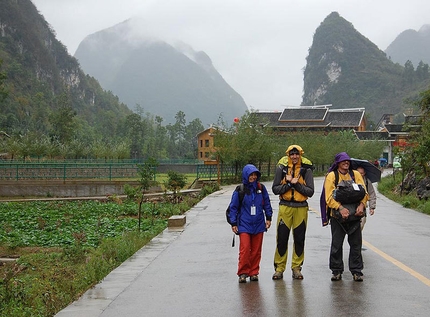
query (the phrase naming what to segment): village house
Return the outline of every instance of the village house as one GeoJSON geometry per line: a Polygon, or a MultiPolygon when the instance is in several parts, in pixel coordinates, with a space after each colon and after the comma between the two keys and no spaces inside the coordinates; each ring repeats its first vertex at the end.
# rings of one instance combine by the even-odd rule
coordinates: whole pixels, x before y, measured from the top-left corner
{"type": "MultiPolygon", "coordinates": [[[[260,125],[272,128],[280,133],[305,130],[308,131],[323,131],[328,132],[332,131],[353,130],[358,139],[364,141],[377,140],[387,144],[381,156],[387,160],[388,164],[392,164],[393,160],[393,151],[395,146],[408,146],[407,141],[410,129],[416,129],[418,120],[416,116],[405,116],[405,124],[391,124],[393,115],[389,114],[384,115],[373,131],[366,131],[367,121],[365,115],[365,108],[335,109],[331,109],[332,105],[317,105],[315,106],[285,107],[282,112],[268,111],[260,111],[252,112],[251,115],[256,116],[257,121],[260,125]],[[405,125],[409,130],[405,131],[405,125]]],[[[198,134],[198,159],[208,164],[216,161],[213,138],[215,128],[211,127],[198,134]]]]}

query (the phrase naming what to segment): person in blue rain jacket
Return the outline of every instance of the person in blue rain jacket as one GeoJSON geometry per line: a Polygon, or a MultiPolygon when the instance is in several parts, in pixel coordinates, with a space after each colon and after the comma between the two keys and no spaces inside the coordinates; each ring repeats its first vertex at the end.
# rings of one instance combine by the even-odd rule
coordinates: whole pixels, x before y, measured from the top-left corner
{"type": "Polygon", "coordinates": [[[234,190],[230,204],[230,218],[232,231],[239,236],[240,241],[239,248],[239,255],[237,275],[239,276],[239,283],[245,283],[248,276],[251,281],[258,281],[262,249],[263,235],[271,225],[272,215],[272,209],[268,192],[265,186],[259,182],[261,175],[260,171],[253,164],[248,164],[243,168],[242,175],[243,186],[245,194],[241,203],[239,191],[234,190]]]}

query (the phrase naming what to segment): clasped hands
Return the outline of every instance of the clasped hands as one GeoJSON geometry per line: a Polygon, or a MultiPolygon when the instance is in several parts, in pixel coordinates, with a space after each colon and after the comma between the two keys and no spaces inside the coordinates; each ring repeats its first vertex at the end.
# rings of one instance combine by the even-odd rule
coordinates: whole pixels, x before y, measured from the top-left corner
{"type": "MultiPolygon", "coordinates": [[[[355,215],[356,216],[360,217],[364,215],[364,205],[365,204],[361,203],[357,206],[356,210],[355,215]]],[[[343,219],[347,219],[349,216],[349,210],[346,208],[342,206],[340,206],[339,209],[339,211],[343,219]]]]}
{"type": "Polygon", "coordinates": [[[288,174],[287,173],[285,177],[285,181],[288,185],[289,182],[291,185],[297,184],[298,182],[298,178],[296,177],[293,178],[292,175],[288,174]]]}

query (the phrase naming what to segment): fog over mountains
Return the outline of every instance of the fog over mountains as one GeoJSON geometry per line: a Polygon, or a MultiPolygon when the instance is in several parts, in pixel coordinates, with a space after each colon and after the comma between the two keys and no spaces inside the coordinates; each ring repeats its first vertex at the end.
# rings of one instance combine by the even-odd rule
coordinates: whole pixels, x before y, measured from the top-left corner
{"type": "Polygon", "coordinates": [[[220,117],[225,121],[231,123],[235,117],[241,117],[248,109],[242,97],[230,87],[214,67],[210,58],[206,53],[194,51],[191,46],[185,43],[176,43],[174,46],[158,39],[139,36],[134,35],[129,20],[112,27],[87,36],[80,44],[75,54],[83,70],[90,75],[98,79],[104,89],[110,90],[133,110],[139,105],[144,111],[163,118],[166,123],[174,122],[176,113],[180,110],[184,112],[188,121],[199,118],[205,126],[217,122],[220,117]]]}
{"type": "Polygon", "coordinates": [[[413,63],[414,67],[417,67],[420,61],[430,65],[430,24],[425,24],[418,31],[410,29],[404,31],[396,37],[396,38],[387,48],[385,52],[390,59],[395,62],[404,65],[409,60],[413,63]]]}
{"type": "MultiPolygon", "coordinates": [[[[145,30],[136,30],[132,19],[87,36],[80,44],[75,55],[84,71],[98,80],[104,88],[111,91],[134,111],[139,104],[144,111],[163,118],[166,123],[173,123],[177,111],[183,111],[189,121],[199,118],[205,126],[217,122],[220,116],[228,123],[245,112],[247,107],[242,97],[230,87],[214,67],[210,58],[206,53],[193,51],[191,45],[182,42],[168,43],[157,38],[141,35],[145,30]]],[[[411,60],[416,67],[421,60],[427,63],[430,58],[429,26],[423,26],[419,31],[407,30],[400,34],[384,53],[377,46],[354,29],[353,25],[341,17],[337,12],[332,12],[322,23],[315,34],[304,72],[303,97],[302,105],[332,104],[334,108],[345,108],[364,107],[371,120],[375,122],[386,113],[398,114],[400,120],[405,107],[403,103],[404,98],[410,97],[423,87],[420,83],[406,82],[402,68],[407,60],[411,60]]]]}

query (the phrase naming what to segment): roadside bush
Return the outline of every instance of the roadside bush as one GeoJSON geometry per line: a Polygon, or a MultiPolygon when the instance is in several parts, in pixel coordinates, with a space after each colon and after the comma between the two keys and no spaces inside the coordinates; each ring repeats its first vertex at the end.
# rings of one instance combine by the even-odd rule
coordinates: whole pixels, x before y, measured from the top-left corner
{"type": "Polygon", "coordinates": [[[399,195],[398,190],[400,180],[397,176],[396,179],[393,175],[389,175],[383,178],[382,178],[377,187],[379,192],[388,198],[400,204],[404,207],[416,210],[426,214],[430,214],[430,201],[426,200],[420,200],[417,196],[415,191],[412,191],[407,194],[399,195]]]}
{"type": "Polygon", "coordinates": [[[212,193],[217,191],[220,190],[220,186],[215,182],[210,182],[212,183],[205,184],[202,188],[199,195],[201,199],[208,195],[212,194],[212,193]]]}

